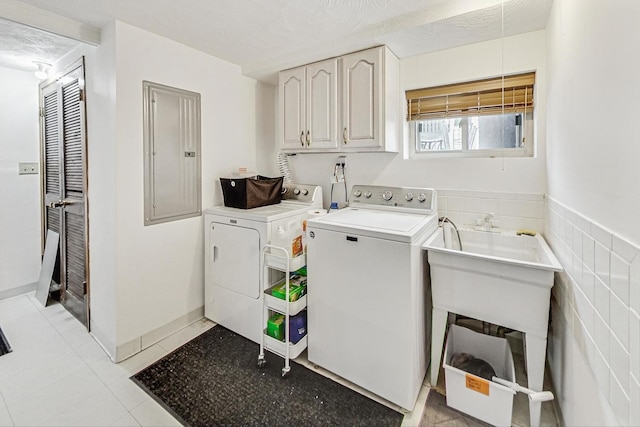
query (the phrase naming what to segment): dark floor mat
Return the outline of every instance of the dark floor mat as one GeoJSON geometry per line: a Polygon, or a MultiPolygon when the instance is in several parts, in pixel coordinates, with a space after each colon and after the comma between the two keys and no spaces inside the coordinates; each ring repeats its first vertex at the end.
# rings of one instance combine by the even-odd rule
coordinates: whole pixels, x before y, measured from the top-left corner
{"type": "Polygon", "coordinates": [[[216,326],[132,377],[133,380],[184,424],[194,426],[228,426],[232,425],[249,426],[306,426],[313,425],[332,426],[399,426],[404,418],[401,414],[294,362],[286,378],[280,377],[284,359],[270,353],[266,353],[267,366],[261,369],[256,365],[260,346],[220,326],[216,326]]]}
{"type": "Polygon", "coordinates": [[[8,353],[12,351],[11,346],[10,346],[8,341],[1,328],[0,329],[0,356],[1,356],[8,353]]]}

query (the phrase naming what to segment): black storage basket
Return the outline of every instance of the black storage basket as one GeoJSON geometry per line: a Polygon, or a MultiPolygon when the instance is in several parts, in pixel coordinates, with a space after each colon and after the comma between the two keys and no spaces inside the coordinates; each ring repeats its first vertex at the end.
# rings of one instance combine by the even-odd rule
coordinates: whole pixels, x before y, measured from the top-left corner
{"type": "Polygon", "coordinates": [[[280,203],[283,181],[283,177],[270,178],[259,175],[255,177],[245,178],[220,178],[222,188],[225,206],[244,209],[248,209],[252,208],[280,203]]]}

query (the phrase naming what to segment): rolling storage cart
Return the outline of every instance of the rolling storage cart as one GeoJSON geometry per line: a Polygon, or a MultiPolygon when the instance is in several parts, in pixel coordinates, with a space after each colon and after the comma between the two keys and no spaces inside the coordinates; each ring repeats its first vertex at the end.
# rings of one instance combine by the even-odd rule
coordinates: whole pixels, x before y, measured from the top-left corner
{"type": "Polygon", "coordinates": [[[290,360],[299,356],[307,347],[307,337],[306,330],[302,337],[298,336],[292,337],[290,320],[297,315],[302,316],[307,304],[307,298],[306,293],[292,301],[292,285],[290,281],[291,272],[295,272],[306,265],[306,254],[302,254],[294,258],[290,258],[286,249],[282,247],[266,244],[262,252],[263,278],[262,282],[265,289],[263,289],[264,304],[262,318],[262,325],[263,331],[258,359],[258,367],[264,367],[266,363],[265,356],[265,349],[284,358],[284,365],[281,376],[285,377],[290,370],[290,360]],[[281,271],[285,274],[284,279],[273,284],[268,281],[269,269],[281,271]],[[273,295],[275,288],[282,288],[284,292],[284,300],[273,295]],[[280,330],[274,332],[275,327],[270,320],[274,318],[278,318],[280,325],[284,323],[280,330]]]}

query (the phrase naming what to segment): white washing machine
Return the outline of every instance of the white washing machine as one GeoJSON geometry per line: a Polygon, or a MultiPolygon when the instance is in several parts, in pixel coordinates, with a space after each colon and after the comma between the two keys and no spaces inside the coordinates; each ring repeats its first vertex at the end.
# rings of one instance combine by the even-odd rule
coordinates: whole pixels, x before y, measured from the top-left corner
{"type": "Polygon", "coordinates": [[[255,342],[260,342],[262,333],[261,322],[263,305],[261,290],[262,271],[261,264],[261,255],[264,245],[269,243],[272,231],[282,224],[286,225],[292,221],[302,221],[310,209],[322,209],[322,190],[320,186],[285,183],[283,187],[283,198],[281,203],[252,209],[241,209],[223,206],[218,206],[205,210],[205,317],[255,342]]]}
{"type": "Polygon", "coordinates": [[[431,297],[424,280],[426,260],[421,246],[437,229],[436,193],[433,189],[368,186],[354,186],[351,190],[349,207],[328,215],[311,219],[307,222],[308,313],[308,360],[408,410],[413,409],[426,372],[429,358],[431,297]]]}

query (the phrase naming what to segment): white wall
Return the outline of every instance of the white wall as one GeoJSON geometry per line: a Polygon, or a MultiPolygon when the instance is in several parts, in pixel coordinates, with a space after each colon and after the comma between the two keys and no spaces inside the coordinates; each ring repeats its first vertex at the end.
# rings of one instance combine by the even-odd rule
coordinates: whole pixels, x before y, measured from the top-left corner
{"type": "Polygon", "coordinates": [[[640,14],[640,3],[633,0],[598,1],[562,0],[555,3],[549,25],[548,60],[549,64],[548,113],[549,121],[547,139],[551,141],[548,158],[549,193],[579,212],[587,213],[591,219],[635,242],[640,244],[640,194],[631,188],[640,181],[640,169],[637,165],[640,154],[640,134],[634,130],[638,120],[637,100],[640,95],[637,79],[640,74],[640,62],[631,54],[633,47],[640,45],[640,34],[637,30],[637,19],[640,14]]]}
{"type": "Polygon", "coordinates": [[[116,101],[115,175],[115,209],[116,251],[115,278],[117,313],[116,346],[135,351],[130,345],[144,335],[185,316],[201,313],[204,295],[203,260],[203,225],[202,216],[145,227],[143,223],[143,158],[142,81],[146,80],[201,93],[203,209],[222,202],[218,178],[242,167],[256,170],[256,141],[274,146],[272,127],[266,126],[262,114],[273,118],[273,110],[262,112],[264,91],[272,92],[272,88],[242,76],[239,67],[167,39],[120,22],[115,22],[116,101]]]}
{"type": "MultiPolygon", "coordinates": [[[[545,136],[544,131],[546,116],[545,108],[546,82],[545,57],[545,31],[538,31],[504,39],[504,48],[500,40],[487,42],[401,59],[400,87],[403,100],[405,90],[495,76],[500,74],[536,70],[536,156],[532,158],[462,158],[404,159],[402,154],[369,153],[365,154],[347,154],[347,173],[350,184],[374,184],[400,186],[416,186],[446,189],[542,194],[546,191],[545,148],[545,136]]],[[[304,154],[289,158],[294,180],[307,183],[318,183],[324,186],[326,205],[329,201],[329,180],[338,154],[304,154]]],[[[406,142],[408,138],[408,127],[405,122],[403,134],[406,142]]]]}
{"type": "Polygon", "coordinates": [[[116,99],[115,72],[116,68],[115,45],[115,26],[111,25],[102,29],[102,44],[96,48],[84,47],[77,52],[69,56],[69,60],[74,61],[80,53],[85,55],[85,66],[87,101],[87,157],[89,219],[89,258],[90,308],[91,330],[112,357],[116,351],[116,321],[118,311],[116,289],[116,240],[118,233],[116,227],[116,182],[117,170],[115,166],[116,150],[116,121],[115,117],[116,99]]]}
{"type": "Polygon", "coordinates": [[[258,89],[256,94],[255,113],[256,167],[256,171],[265,176],[280,176],[277,164],[277,152],[274,140],[276,132],[276,120],[275,116],[276,106],[276,94],[277,88],[263,83],[257,83],[258,89]]]}
{"type": "Polygon", "coordinates": [[[640,94],[637,78],[640,74],[640,63],[634,56],[640,41],[637,19],[640,14],[640,3],[632,0],[555,0],[547,28],[547,62],[548,76],[547,139],[548,197],[545,234],[567,272],[558,276],[554,292],[559,314],[554,316],[552,340],[555,344],[549,348],[549,360],[565,420],[568,425],[640,425],[640,225],[640,194],[634,186],[640,181],[640,135],[633,130],[638,120],[637,100],[640,94]]]}
{"type": "Polygon", "coordinates": [[[40,268],[41,239],[40,186],[41,173],[33,175],[18,175],[18,162],[40,162],[38,113],[39,81],[32,73],[6,68],[0,68],[0,145],[0,200],[4,201],[0,206],[0,299],[33,289],[32,284],[38,280],[40,268]]]}

